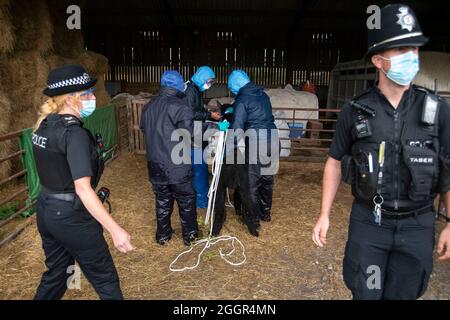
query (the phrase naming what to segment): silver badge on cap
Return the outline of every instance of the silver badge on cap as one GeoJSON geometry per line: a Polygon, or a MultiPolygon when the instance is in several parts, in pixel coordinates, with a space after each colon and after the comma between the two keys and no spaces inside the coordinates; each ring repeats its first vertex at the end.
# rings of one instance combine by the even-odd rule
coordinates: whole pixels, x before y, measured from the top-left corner
{"type": "Polygon", "coordinates": [[[407,7],[400,7],[399,10],[400,13],[396,16],[400,19],[396,22],[402,27],[402,31],[404,29],[407,29],[410,33],[415,26],[415,19],[412,14],[410,14],[407,7]]]}
{"type": "Polygon", "coordinates": [[[84,73],[83,76],[84,80],[86,83],[90,81],[91,79],[89,75],[90,74],[84,73]]]}

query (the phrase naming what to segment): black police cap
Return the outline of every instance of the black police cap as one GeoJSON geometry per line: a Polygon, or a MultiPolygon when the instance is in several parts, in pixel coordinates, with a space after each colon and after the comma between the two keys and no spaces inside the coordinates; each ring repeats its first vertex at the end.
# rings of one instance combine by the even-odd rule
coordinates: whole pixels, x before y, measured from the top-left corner
{"type": "Polygon", "coordinates": [[[381,9],[380,19],[381,19],[381,29],[368,29],[368,50],[366,54],[366,58],[370,58],[374,53],[383,51],[387,49],[409,46],[415,47],[419,47],[424,45],[428,42],[428,38],[423,35],[422,30],[414,12],[409,6],[402,4],[389,4],[381,9]]]}
{"type": "Polygon", "coordinates": [[[86,90],[94,86],[97,82],[97,80],[91,77],[85,69],[80,65],[64,65],[63,67],[57,68],[51,71],[48,76],[48,87],[42,92],[46,95],[50,97],[76,92],[86,90]]]}

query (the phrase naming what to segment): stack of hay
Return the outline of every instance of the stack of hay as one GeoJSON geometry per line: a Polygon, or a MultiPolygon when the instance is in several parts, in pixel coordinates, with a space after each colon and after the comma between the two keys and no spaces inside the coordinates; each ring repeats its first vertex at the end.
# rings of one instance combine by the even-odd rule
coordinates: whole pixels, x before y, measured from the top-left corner
{"type": "Polygon", "coordinates": [[[13,131],[32,126],[37,118],[37,110],[45,99],[42,92],[47,85],[47,75],[52,68],[59,67],[65,64],[82,64],[98,81],[96,93],[99,107],[110,104],[110,98],[106,91],[104,84],[104,76],[108,70],[108,60],[101,55],[85,51],[83,37],[81,31],[69,31],[66,26],[66,8],[75,1],[63,0],[43,0],[31,2],[27,0],[0,0],[0,49],[0,82],[11,103],[12,120],[7,131],[13,131]]]}
{"type": "MultiPolygon", "coordinates": [[[[92,76],[98,79],[96,94],[98,107],[110,104],[110,98],[106,91],[104,84],[104,76],[108,69],[108,60],[99,54],[85,51],[82,32],[68,30],[66,26],[67,15],[66,10],[69,5],[77,4],[82,7],[86,0],[41,0],[37,1],[21,0],[0,0],[0,135],[33,126],[37,118],[37,111],[45,99],[42,92],[47,85],[47,77],[50,69],[68,64],[82,64],[92,76]]],[[[13,151],[12,145],[18,145],[14,142],[0,142],[0,159],[13,151]]],[[[11,164],[5,163],[0,165],[0,179],[9,173],[11,164]]]]}

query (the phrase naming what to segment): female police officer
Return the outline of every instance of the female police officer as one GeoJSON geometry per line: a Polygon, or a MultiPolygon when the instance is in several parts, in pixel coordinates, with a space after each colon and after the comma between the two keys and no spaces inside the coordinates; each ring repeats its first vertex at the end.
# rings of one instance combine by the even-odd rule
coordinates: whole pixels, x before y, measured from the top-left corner
{"type": "Polygon", "coordinates": [[[130,240],[130,235],[115,222],[103,206],[93,188],[99,179],[99,158],[92,136],[82,125],[80,118],[86,118],[94,112],[96,100],[92,90],[97,81],[91,78],[82,66],[76,65],[67,65],[49,72],[48,87],[43,93],[50,98],[40,107],[40,116],[36,124],[33,139],[33,149],[41,185],[41,192],[37,204],[37,223],[46,257],[46,265],[48,269],[43,275],[34,299],[62,299],[67,287],[68,269],[77,261],[85,275],[102,299],[123,299],[117,272],[103,235],[102,226],[110,232],[115,246],[120,252],[125,253],[133,250],[130,240]]]}

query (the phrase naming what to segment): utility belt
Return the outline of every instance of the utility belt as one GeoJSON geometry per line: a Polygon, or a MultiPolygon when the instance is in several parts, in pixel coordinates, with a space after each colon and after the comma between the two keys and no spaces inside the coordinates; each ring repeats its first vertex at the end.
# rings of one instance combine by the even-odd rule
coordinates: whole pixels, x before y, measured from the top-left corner
{"type": "Polygon", "coordinates": [[[68,202],[73,202],[75,199],[76,195],[74,192],[68,193],[59,193],[52,191],[41,185],[41,196],[45,197],[45,198],[63,201],[68,202]]]}
{"type": "MultiPolygon", "coordinates": [[[[388,208],[381,208],[381,214],[383,218],[388,219],[396,219],[398,220],[418,216],[429,213],[435,212],[433,204],[428,204],[415,209],[396,210],[388,208]]],[[[357,199],[356,198],[356,203],[362,206],[370,211],[373,211],[373,203],[357,199]]]]}
{"type": "MultiPolygon", "coordinates": [[[[86,209],[77,194],[73,192],[65,193],[58,193],[50,190],[41,185],[41,196],[46,197],[44,198],[68,202],[72,203],[72,208],[75,210],[86,210],[86,209]]],[[[112,213],[112,209],[111,205],[109,201],[110,191],[108,188],[103,187],[96,193],[102,203],[107,203],[109,208],[109,212],[112,213]]]]}

